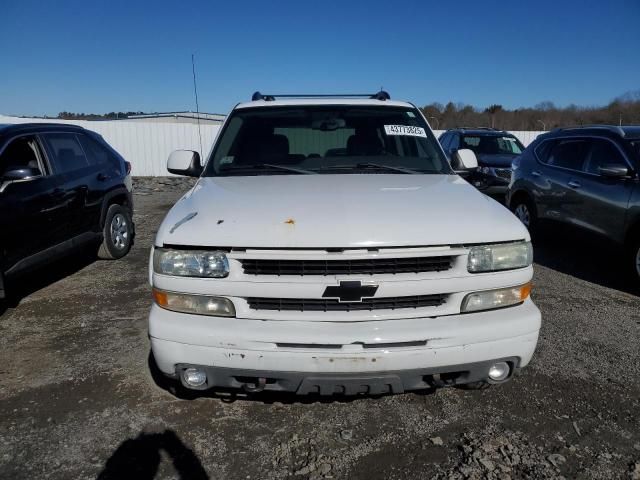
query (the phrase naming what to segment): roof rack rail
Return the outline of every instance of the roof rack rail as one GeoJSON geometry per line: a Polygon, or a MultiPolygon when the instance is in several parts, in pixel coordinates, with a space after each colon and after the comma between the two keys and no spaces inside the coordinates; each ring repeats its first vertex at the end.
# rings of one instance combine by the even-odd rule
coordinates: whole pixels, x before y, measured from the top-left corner
{"type": "Polygon", "coordinates": [[[592,125],[584,125],[568,127],[558,128],[552,130],[553,132],[564,131],[576,130],[591,129],[598,129],[607,130],[618,134],[623,137],[625,137],[625,131],[621,126],[600,124],[594,124],[592,125]]]}
{"type": "Polygon", "coordinates": [[[491,127],[458,127],[459,129],[466,130],[479,130],[498,131],[502,131],[491,127]]]}
{"type": "Polygon", "coordinates": [[[390,100],[390,96],[388,92],[381,90],[379,92],[372,94],[263,94],[257,91],[252,95],[252,101],[264,100],[265,101],[273,101],[277,98],[365,98],[374,99],[382,101],[390,100]]]}

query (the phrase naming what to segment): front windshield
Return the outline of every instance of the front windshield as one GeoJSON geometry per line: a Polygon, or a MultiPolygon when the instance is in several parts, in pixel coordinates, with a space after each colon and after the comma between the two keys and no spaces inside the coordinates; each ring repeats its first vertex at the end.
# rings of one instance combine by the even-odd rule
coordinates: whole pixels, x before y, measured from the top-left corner
{"type": "Polygon", "coordinates": [[[349,105],[344,106],[306,106],[239,109],[232,113],[207,164],[204,176],[293,174],[314,173],[401,173],[453,174],[434,136],[417,110],[409,108],[349,105]]]}
{"type": "Polygon", "coordinates": [[[510,136],[484,135],[467,135],[462,137],[460,149],[472,149],[476,155],[480,154],[489,155],[520,155],[525,148],[516,137],[510,136]]]}

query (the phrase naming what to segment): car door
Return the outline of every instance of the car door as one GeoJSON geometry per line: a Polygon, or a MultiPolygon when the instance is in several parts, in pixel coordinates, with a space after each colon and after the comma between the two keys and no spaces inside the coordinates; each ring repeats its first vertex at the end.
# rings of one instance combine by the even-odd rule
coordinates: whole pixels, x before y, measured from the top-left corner
{"type": "Polygon", "coordinates": [[[37,168],[42,174],[30,180],[10,183],[0,181],[0,257],[4,256],[2,268],[6,271],[11,269],[16,263],[43,252],[61,242],[64,236],[64,225],[65,203],[60,187],[61,177],[51,170],[42,146],[36,135],[23,135],[8,140],[4,145],[0,145],[0,177],[5,171],[19,167],[37,168]]]}
{"type": "Polygon", "coordinates": [[[97,173],[94,166],[90,165],[77,136],[76,132],[53,132],[40,135],[45,143],[54,173],[62,176],[63,180],[62,188],[66,204],[65,222],[67,227],[67,238],[74,238],[90,230],[90,221],[86,212],[89,201],[89,193],[97,173]]]}
{"type": "Polygon", "coordinates": [[[95,231],[100,231],[100,217],[104,198],[107,193],[122,183],[122,179],[123,173],[121,160],[112,152],[89,133],[79,133],[77,136],[85,153],[89,163],[93,167],[93,171],[88,180],[88,184],[87,201],[85,207],[85,213],[90,224],[91,229],[95,231]]]}
{"type": "Polygon", "coordinates": [[[586,157],[589,147],[588,139],[572,137],[552,140],[543,143],[536,151],[540,163],[530,173],[534,186],[534,194],[538,211],[540,217],[572,224],[581,224],[580,218],[581,204],[584,200],[579,193],[580,182],[586,157]]]}
{"type": "Polygon", "coordinates": [[[591,138],[583,175],[575,181],[579,184],[573,188],[580,194],[581,202],[577,205],[576,218],[576,223],[595,232],[620,241],[624,240],[624,229],[626,216],[630,198],[637,183],[633,178],[613,178],[604,176],[599,172],[599,167],[607,165],[617,165],[627,167],[631,173],[632,168],[630,163],[621,149],[612,140],[605,138],[591,138]]]}

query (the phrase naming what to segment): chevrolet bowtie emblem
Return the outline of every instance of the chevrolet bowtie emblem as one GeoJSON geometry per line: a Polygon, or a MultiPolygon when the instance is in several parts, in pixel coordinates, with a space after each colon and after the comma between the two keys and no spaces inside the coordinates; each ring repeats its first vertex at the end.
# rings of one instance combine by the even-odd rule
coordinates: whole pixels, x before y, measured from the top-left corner
{"type": "Polygon", "coordinates": [[[360,281],[341,281],[339,286],[330,286],[326,288],[323,294],[323,298],[337,298],[341,302],[361,302],[363,298],[373,297],[378,289],[378,285],[364,285],[364,287],[360,281]]]}

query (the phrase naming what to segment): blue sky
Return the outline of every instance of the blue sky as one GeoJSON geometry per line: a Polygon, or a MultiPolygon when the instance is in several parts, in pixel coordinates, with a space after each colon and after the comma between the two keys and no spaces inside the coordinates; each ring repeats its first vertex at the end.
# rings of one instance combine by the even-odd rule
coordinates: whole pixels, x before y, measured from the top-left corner
{"type": "Polygon", "coordinates": [[[628,91],[640,89],[640,0],[587,1],[422,1],[310,2],[188,1],[54,1],[2,0],[0,38],[3,59],[0,69],[0,114],[55,115],[60,111],[86,112],[194,110],[190,56],[195,53],[201,111],[225,113],[237,102],[248,100],[252,92],[293,93],[371,92],[382,86],[395,98],[409,100],[420,106],[433,102],[462,102],[482,107],[498,102],[511,109],[549,100],[558,104],[601,105],[628,91]]]}

